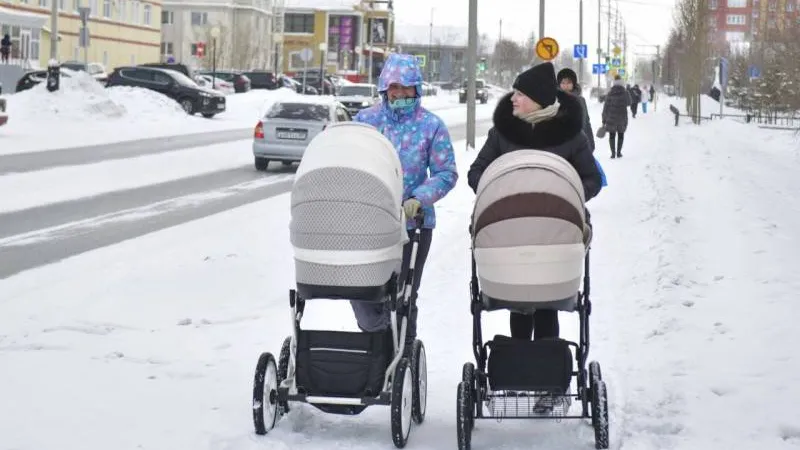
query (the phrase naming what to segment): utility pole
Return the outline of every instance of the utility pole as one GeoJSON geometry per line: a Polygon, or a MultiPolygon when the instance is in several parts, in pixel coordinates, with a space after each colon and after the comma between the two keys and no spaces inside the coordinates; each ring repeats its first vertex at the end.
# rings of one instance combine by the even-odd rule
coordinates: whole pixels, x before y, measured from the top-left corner
{"type": "MultiPolygon", "coordinates": [[[[579,42],[582,46],[584,44],[583,35],[583,0],[580,0],[579,7],[579,42]]],[[[579,58],[579,70],[578,83],[582,79],[584,72],[584,58],[579,58]]],[[[590,56],[587,53],[586,57],[590,56]]]]}
{"type": "Polygon", "coordinates": [[[478,4],[478,0],[469,0],[468,21],[468,36],[467,81],[467,96],[466,100],[467,106],[467,150],[475,148],[476,118],[476,85],[478,30],[477,22],[478,4]]]}
{"type": "MultiPolygon", "coordinates": [[[[602,64],[602,47],[601,42],[602,16],[601,12],[602,6],[602,0],[598,0],[598,11],[597,34],[597,57],[598,69],[600,64],[602,64]]],[[[597,80],[598,96],[600,87],[601,89],[602,75],[600,69],[598,71],[597,76],[597,80]]]]}
{"type": "Polygon", "coordinates": [[[539,15],[539,39],[545,38],[545,0],[540,0],[539,15]]]}
{"type": "Polygon", "coordinates": [[[427,67],[427,75],[428,73],[427,81],[430,82],[432,81],[432,77],[431,73],[432,67],[432,43],[433,21],[434,9],[432,6],[430,14],[429,35],[429,42],[427,59],[426,63],[427,67]]]}
{"type": "Polygon", "coordinates": [[[503,22],[501,18],[499,21],[499,37],[498,42],[502,40],[502,26],[503,22]]]}
{"type": "Polygon", "coordinates": [[[612,54],[611,47],[611,0],[608,0],[607,13],[607,43],[606,54],[610,56],[612,54]]]}
{"type": "Polygon", "coordinates": [[[58,0],[51,0],[51,38],[50,59],[58,61],[58,0]]]}

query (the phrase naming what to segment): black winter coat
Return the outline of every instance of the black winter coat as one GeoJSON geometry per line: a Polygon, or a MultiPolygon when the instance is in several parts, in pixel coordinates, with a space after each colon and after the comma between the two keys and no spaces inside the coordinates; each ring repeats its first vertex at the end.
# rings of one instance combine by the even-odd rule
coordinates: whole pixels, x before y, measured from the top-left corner
{"type": "Polygon", "coordinates": [[[614,133],[624,133],[628,125],[628,108],[631,104],[632,100],[628,92],[624,86],[620,85],[613,85],[607,94],[603,105],[602,118],[604,126],[607,132],[614,133]]]}
{"type": "Polygon", "coordinates": [[[578,98],[559,90],[556,96],[561,106],[556,116],[551,119],[532,125],[514,116],[510,92],[500,99],[493,115],[493,126],[489,131],[487,140],[469,169],[468,176],[468,184],[475,192],[483,173],[490,164],[501,155],[515,150],[530,149],[548,151],[564,158],[575,168],[582,181],[586,201],[597,195],[601,188],[601,177],[587,139],[583,132],[583,109],[578,98]]]}
{"type": "Polygon", "coordinates": [[[582,90],[579,85],[575,85],[574,90],[574,94],[578,99],[583,109],[583,131],[589,141],[589,145],[592,152],[595,150],[595,144],[594,133],[593,133],[587,106],[585,99],[582,95],[582,90]]]}

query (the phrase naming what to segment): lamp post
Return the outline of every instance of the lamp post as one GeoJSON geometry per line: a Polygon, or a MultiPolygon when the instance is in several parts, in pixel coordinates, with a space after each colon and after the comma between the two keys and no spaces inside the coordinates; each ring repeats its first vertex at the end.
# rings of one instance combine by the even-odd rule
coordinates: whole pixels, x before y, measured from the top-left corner
{"type": "Polygon", "coordinates": [[[320,56],[320,88],[319,95],[324,95],[324,83],[325,69],[324,69],[327,50],[328,48],[327,42],[323,42],[319,44],[320,56]]]}
{"type": "Polygon", "coordinates": [[[211,29],[212,45],[212,89],[216,88],[215,84],[216,78],[216,45],[217,39],[220,35],[220,28],[216,25],[211,29]]]}
{"type": "Polygon", "coordinates": [[[355,56],[356,70],[357,73],[360,77],[361,71],[362,48],[362,47],[357,45],[354,49],[355,56]]]}
{"type": "Polygon", "coordinates": [[[280,57],[282,52],[281,50],[281,46],[283,42],[283,34],[277,33],[273,33],[273,40],[275,48],[274,73],[276,78],[279,72],[279,67],[280,57]]]}

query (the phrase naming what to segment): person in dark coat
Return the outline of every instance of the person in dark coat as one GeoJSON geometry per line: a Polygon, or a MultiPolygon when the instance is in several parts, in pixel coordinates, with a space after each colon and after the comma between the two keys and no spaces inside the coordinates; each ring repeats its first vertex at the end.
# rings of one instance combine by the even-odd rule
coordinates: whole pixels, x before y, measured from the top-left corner
{"type": "Polygon", "coordinates": [[[638,108],[640,101],[641,103],[642,92],[637,83],[636,85],[629,89],[629,95],[631,100],[630,104],[630,108],[633,118],[636,118],[638,112],[638,108]]]}
{"type": "Polygon", "coordinates": [[[595,142],[587,106],[586,102],[582,95],[582,90],[580,85],[577,80],[577,75],[572,69],[564,68],[557,73],[557,80],[561,89],[565,92],[573,94],[580,102],[584,112],[583,115],[583,133],[587,136],[591,150],[594,152],[595,148],[595,142]]]}
{"type": "MultiPolygon", "coordinates": [[[[489,130],[487,139],[468,172],[468,184],[475,192],[485,170],[495,159],[506,153],[523,149],[548,151],[564,158],[575,168],[581,179],[586,201],[596,196],[601,188],[601,177],[590,148],[588,139],[583,132],[583,109],[578,99],[558,89],[554,67],[549,61],[532,67],[519,75],[513,85],[514,91],[505,95],[499,101],[493,115],[493,127],[489,130]]],[[[541,309],[531,314],[511,312],[510,323],[511,337],[530,340],[533,333],[535,339],[559,337],[558,311],[541,309]]]]}
{"type": "Polygon", "coordinates": [[[609,136],[609,140],[611,152],[611,158],[622,157],[621,151],[624,143],[624,135],[627,129],[628,123],[628,108],[632,103],[632,99],[626,88],[623,86],[621,78],[617,76],[611,88],[607,94],[603,107],[602,115],[603,125],[609,136]]]}

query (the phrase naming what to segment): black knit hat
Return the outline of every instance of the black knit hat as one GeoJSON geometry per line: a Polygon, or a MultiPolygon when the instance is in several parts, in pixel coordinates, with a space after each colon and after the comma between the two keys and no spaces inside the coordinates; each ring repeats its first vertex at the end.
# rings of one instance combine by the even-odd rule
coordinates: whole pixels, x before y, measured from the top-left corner
{"type": "Polygon", "coordinates": [[[563,68],[558,72],[557,77],[557,82],[560,84],[564,79],[568,79],[572,82],[573,86],[578,86],[577,76],[576,72],[569,68],[563,68]]]}
{"type": "Polygon", "coordinates": [[[555,103],[558,86],[556,79],[554,65],[548,62],[536,65],[519,74],[513,84],[513,88],[518,90],[533,100],[542,107],[546,107],[555,103]]]}

